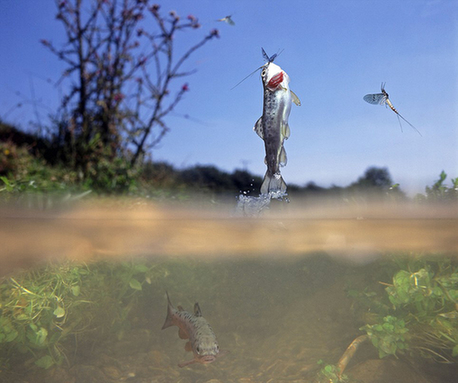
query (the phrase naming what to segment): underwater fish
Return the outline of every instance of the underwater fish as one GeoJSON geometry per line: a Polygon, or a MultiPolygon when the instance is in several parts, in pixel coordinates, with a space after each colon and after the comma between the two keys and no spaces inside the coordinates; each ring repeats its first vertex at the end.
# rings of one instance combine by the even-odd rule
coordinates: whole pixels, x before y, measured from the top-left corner
{"type": "Polygon", "coordinates": [[[162,329],[174,326],[180,327],[178,334],[181,339],[190,339],[185,345],[185,351],[192,351],[194,355],[194,359],[186,362],[179,363],[178,366],[183,367],[195,363],[201,363],[203,364],[212,363],[217,357],[222,355],[220,352],[216,337],[212,329],[207,320],[203,318],[199,304],[195,302],[194,309],[194,313],[187,312],[180,306],[175,309],[170,300],[168,293],[166,291],[168,303],[166,319],[162,329]]]}
{"type": "Polygon", "coordinates": [[[272,62],[277,55],[269,57],[262,48],[263,56],[269,61],[262,68],[261,76],[263,83],[264,94],[263,107],[263,113],[256,123],[254,127],[255,132],[264,140],[266,153],[265,162],[267,166],[267,170],[261,188],[261,194],[268,194],[275,198],[282,197],[286,192],[287,187],[281,175],[280,166],[285,166],[287,162],[286,152],[283,145],[284,140],[290,136],[290,129],[288,123],[288,118],[290,113],[292,100],[296,105],[300,106],[300,102],[298,98],[289,88],[290,77],[277,65],[272,62]]]}
{"type": "Polygon", "coordinates": [[[371,104],[378,104],[388,106],[392,111],[396,113],[402,132],[402,126],[399,118],[403,119],[406,122],[421,136],[422,136],[418,129],[416,128],[400,114],[392,104],[389,98],[388,94],[385,90],[385,83],[381,83],[381,93],[373,94],[366,94],[363,98],[365,101],[371,104]]]}

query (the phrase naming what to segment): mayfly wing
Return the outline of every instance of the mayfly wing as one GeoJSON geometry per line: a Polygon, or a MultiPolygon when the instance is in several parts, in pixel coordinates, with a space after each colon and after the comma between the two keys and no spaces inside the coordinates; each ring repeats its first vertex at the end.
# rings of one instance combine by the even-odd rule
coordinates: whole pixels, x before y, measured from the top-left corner
{"type": "Polygon", "coordinates": [[[269,61],[269,57],[263,48],[260,49],[262,49],[262,53],[263,57],[266,61],[269,61]]]}
{"type": "Polygon", "coordinates": [[[234,26],[235,24],[236,23],[232,20],[231,16],[227,16],[229,17],[226,17],[226,21],[229,25],[234,26]]]}
{"type": "Polygon", "coordinates": [[[277,56],[277,54],[273,54],[270,58],[267,54],[263,48],[261,48],[262,50],[262,54],[264,59],[269,63],[273,62],[274,60],[277,56]]]}
{"type": "Polygon", "coordinates": [[[383,93],[379,93],[375,94],[368,94],[363,97],[363,99],[367,102],[371,104],[378,104],[382,105],[385,104],[387,99],[385,94],[383,93]]]}

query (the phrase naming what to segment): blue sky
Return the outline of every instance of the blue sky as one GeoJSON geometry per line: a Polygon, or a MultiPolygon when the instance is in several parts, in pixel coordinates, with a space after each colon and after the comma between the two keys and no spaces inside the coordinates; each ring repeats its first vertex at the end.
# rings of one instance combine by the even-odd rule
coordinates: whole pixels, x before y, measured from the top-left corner
{"type": "MultiPolygon", "coordinates": [[[[203,28],[180,35],[180,43],[191,44],[214,28],[219,28],[221,38],[210,42],[191,57],[188,66],[197,68],[197,73],[186,79],[191,89],[167,122],[172,129],[152,155],[154,160],[164,160],[178,167],[185,167],[197,164],[212,164],[228,171],[241,167],[261,176],[265,172],[263,143],[251,128],[262,113],[262,85],[258,72],[231,91],[239,81],[262,64],[261,46],[270,54],[283,51],[274,62],[287,72],[291,80],[290,86],[303,102],[301,107],[293,105],[290,118],[291,136],[285,144],[289,164],[281,171],[286,182],[303,185],[311,181],[326,187],[333,184],[345,186],[354,181],[370,166],[388,167],[394,181],[410,194],[421,192],[436,179],[443,169],[451,177],[458,177],[458,54],[458,1],[450,0],[345,0],[248,1],[244,0],[158,1],[164,12],[172,9],[184,17],[192,13],[199,18],[203,28]],[[365,94],[379,92],[381,82],[386,82],[386,88],[394,105],[424,136],[419,135],[405,123],[401,132],[395,113],[385,107],[366,103],[362,99],[365,94]],[[235,27],[213,21],[232,13],[235,27]],[[177,114],[187,114],[201,122],[182,118],[177,114]]],[[[0,118],[26,128],[29,121],[38,121],[31,101],[35,100],[41,122],[45,124],[48,111],[57,109],[60,90],[52,85],[65,67],[39,43],[40,38],[60,42],[63,28],[55,18],[54,0],[0,0],[0,118]]]]}

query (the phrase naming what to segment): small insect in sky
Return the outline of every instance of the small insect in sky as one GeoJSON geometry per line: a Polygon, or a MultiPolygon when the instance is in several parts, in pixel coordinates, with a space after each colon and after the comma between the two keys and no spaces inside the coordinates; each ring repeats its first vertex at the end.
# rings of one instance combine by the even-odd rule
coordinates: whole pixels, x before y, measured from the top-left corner
{"type": "Polygon", "coordinates": [[[225,22],[230,25],[233,26],[235,25],[235,22],[231,19],[232,15],[229,15],[225,17],[217,20],[215,21],[224,22],[225,22]]]}
{"type": "Polygon", "coordinates": [[[399,113],[390,101],[388,93],[385,90],[385,83],[381,83],[381,93],[373,94],[368,94],[363,97],[364,100],[369,103],[374,105],[378,104],[388,106],[392,111],[396,113],[402,132],[402,127],[401,123],[400,118],[410,125],[420,136],[422,136],[418,129],[416,128],[399,113]]]}

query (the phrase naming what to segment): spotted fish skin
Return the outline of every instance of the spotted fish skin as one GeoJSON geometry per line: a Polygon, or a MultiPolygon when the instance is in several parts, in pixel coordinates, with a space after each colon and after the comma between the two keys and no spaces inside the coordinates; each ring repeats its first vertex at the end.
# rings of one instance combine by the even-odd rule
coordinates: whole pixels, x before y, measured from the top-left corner
{"type": "Polygon", "coordinates": [[[166,292],[168,301],[167,316],[162,329],[165,329],[172,326],[177,326],[179,329],[179,337],[183,339],[189,339],[185,346],[185,350],[192,351],[194,355],[194,359],[189,361],[178,364],[180,368],[195,363],[200,363],[205,364],[214,362],[216,357],[220,356],[218,343],[215,335],[210,325],[205,318],[203,318],[199,304],[195,302],[194,309],[194,313],[190,313],[179,306],[176,310],[172,304],[169,297],[168,292],[166,292]]]}

